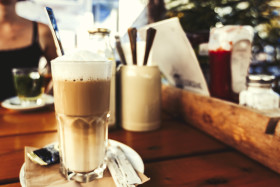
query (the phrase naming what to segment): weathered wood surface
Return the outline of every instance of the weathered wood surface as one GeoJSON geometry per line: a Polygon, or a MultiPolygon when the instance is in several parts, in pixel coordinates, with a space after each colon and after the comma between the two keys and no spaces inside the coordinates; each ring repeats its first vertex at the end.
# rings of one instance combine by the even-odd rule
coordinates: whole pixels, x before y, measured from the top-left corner
{"type": "Polygon", "coordinates": [[[21,187],[20,183],[12,183],[10,184],[0,185],[0,187],[21,187]]]}
{"type": "MultiPolygon", "coordinates": [[[[172,98],[175,94],[163,94],[163,100],[168,96],[170,100],[163,102],[163,107],[165,111],[173,113],[173,117],[163,116],[162,125],[160,129],[149,132],[131,132],[123,130],[119,128],[109,132],[109,138],[119,141],[133,148],[141,156],[144,161],[145,167],[145,174],[151,178],[151,180],[142,186],[219,186],[250,186],[254,187],[269,186],[280,186],[280,176],[275,172],[250,159],[244,155],[217,140],[205,133],[189,125],[188,118],[184,117],[186,123],[182,120],[175,119],[174,116],[183,116],[185,109],[180,102],[183,100],[172,98]]],[[[19,186],[19,172],[24,160],[23,150],[25,146],[40,147],[57,140],[57,134],[53,109],[47,109],[25,113],[11,111],[0,108],[0,158],[1,162],[0,167],[0,185],[7,187],[19,186]],[[9,122],[10,129],[7,124],[9,122]]],[[[183,96],[183,92],[177,91],[173,93],[183,96]]],[[[193,111],[192,115],[199,115],[193,111]]]]}
{"type": "Polygon", "coordinates": [[[233,147],[272,169],[279,173],[280,173],[280,139],[279,134],[280,130],[280,126],[278,121],[280,114],[279,110],[267,112],[265,113],[254,110],[232,103],[210,97],[203,96],[169,86],[163,86],[162,92],[163,102],[163,110],[171,113],[182,118],[190,124],[200,129],[213,136],[219,140],[233,147]],[[266,133],[268,130],[270,133],[266,133]]]}
{"type": "Polygon", "coordinates": [[[166,160],[166,161],[150,163],[146,164],[146,174],[152,179],[147,183],[142,186],[145,187],[174,186],[202,187],[205,186],[240,187],[263,187],[265,186],[272,187],[280,186],[280,179],[279,175],[271,170],[265,170],[264,166],[258,163],[241,154],[236,154],[236,152],[224,152],[213,154],[201,155],[173,160],[166,160]]]}
{"type": "Polygon", "coordinates": [[[19,135],[29,133],[36,133],[45,132],[47,131],[52,132],[56,131],[57,125],[56,127],[55,114],[53,111],[53,107],[50,106],[37,111],[32,111],[22,112],[10,110],[5,109],[0,107],[0,137],[3,136],[19,135]]]}
{"type": "MultiPolygon", "coordinates": [[[[163,120],[161,128],[157,130],[149,132],[130,132],[119,129],[109,132],[109,138],[123,143],[134,149],[142,158],[146,162],[150,162],[183,157],[187,155],[196,155],[211,152],[217,152],[230,150],[228,147],[206,134],[200,132],[190,126],[186,126],[183,122],[165,118],[163,120]],[[195,139],[198,141],[193,141],[195,139]]],[[[45,125],[40,119],[55,113],[52,111],[37,113],[37,115],[42,117],[34,118],[33,125],[27,126],[26,124],[24,132],[30,131],[32,133],[26,133],[19,135],[0,136],[0,158],[1,162],[0,167],[0,185],[7,183],[20,181],[18,180],[20,169],[24,161],[24,146],[38,147],[42,147],[57,140],[57,132],[43,132],[33,133],[34,128],[44,127],[45,125]]],[[[22,118],[18,118],[14,120],[15,125],[22,118]]],[[[14,116],[22,116],[23,114],[18,113],[14,116]]],[[[49,118],[50,122],[52,122],[53,118],[49,118]]],[[[11,131],[7,131],[8,134],[11,131]]]]}

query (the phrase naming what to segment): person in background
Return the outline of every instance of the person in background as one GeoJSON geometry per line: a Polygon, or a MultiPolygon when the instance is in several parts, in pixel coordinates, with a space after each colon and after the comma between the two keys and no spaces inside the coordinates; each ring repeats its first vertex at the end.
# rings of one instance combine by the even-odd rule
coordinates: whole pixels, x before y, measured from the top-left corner
{"type": "Polygon", "coordinates": [[[28,20],[17,15],[16,12],[16,4],[17,0],[0,0],[0,79],[2,82],[2,88],[0,92],[0,101],[16,95],[15,92],[12,77],[11,69],[15,67],[38,67],[38,64],[41,57],[45,57],[47,61],[49,67],[49,62],[53,59],[57,57],[56,47],[50,30],[48,26],[44,24],[33,21],[28,20]]]}
{"type": "Polygon", "coordinates": [[[166,11],[165,4],[164,0],[149,0],[148,3],[148,22],[151,23],[152,23],[163,20],[165,16],[166,11]]]}

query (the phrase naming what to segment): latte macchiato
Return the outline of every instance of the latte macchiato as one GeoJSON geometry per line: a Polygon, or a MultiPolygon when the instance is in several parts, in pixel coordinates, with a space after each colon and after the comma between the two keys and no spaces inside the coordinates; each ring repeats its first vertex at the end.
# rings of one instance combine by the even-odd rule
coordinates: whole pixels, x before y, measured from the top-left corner
{"type": "Polygon", "coordinates": [[[106,166],[104,161],[106,149],[108,128],[107,125],[108,121],[110,89],[111,67],[111,62],[102,61],[89,61],[85,62],[71,61],[59,61],[59,59],[52,62],[52,72],[54,84],[54,90],[55,108],[58,126],[60,149],[61,169],[62,173],[68,178],[72,177],[75,180],[82,182],[87,182],[101,177],[106,166]]]}

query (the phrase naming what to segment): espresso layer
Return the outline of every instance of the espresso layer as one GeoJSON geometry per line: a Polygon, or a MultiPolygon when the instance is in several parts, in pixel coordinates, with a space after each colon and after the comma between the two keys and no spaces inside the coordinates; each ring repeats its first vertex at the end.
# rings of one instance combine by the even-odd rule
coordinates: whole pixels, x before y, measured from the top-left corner
{"type": "Polygon", "coordinates": [[[109,111],[109,106],[110,84],[110,80],[92,80],[88,81],[76,80],[71,81],[69,80],[54,80],[54,88],[55,108],[56,112],[61,114],[79,116],[98,115],[103,114],[109,111]]]}

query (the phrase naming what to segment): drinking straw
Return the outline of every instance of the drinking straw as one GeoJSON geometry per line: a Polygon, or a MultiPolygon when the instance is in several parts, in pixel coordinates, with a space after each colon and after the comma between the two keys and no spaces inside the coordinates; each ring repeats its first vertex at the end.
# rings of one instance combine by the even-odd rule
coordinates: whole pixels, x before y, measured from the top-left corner
{"type": "Polygon", "coordinates": [[[58,51],[59,54],[57,55],[61,56],[64,55],[64,51],[62,45],[59,33],[56,20],[52,9],[49,7],[45,7],[45,10],[48,16],[49,20],[49,24],[51,29],[52,35],[54,39],[56,47],[57,47],[58,51]]]}

